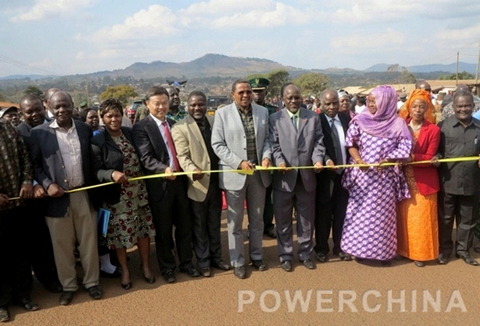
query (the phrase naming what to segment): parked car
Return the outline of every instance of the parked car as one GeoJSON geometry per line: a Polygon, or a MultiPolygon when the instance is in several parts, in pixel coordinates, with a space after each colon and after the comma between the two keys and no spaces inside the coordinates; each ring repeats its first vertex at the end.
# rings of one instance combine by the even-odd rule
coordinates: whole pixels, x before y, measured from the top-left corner
{"type": "Polygon", "coordinates": [[[133,123],[137,109],[142,105],[142,101],[140,100],[134,100],[128,109],[127,112],[128,117],[132,122],[133,123]]]}

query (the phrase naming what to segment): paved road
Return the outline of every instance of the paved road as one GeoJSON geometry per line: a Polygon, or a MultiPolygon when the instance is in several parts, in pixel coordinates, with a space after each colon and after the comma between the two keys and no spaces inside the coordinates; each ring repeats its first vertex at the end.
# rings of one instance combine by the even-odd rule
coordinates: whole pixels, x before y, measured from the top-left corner
{"type": "MultiPolygon", "coordinates": [[[[79,290],[70,306],[58,306],[58,295],[46,292],[37,281],[34,285],[33,298],[43,308],[35,312],[25,312],[20,308],[12,306],[11,311],[14,319],[9,325],[221,325],[316,325],[321,324],[342,325],[478,325],[480,316],[479,301],[479,283],[480,267],[471,267],[456,258],[444,267],[430,262],[425,268],[419,268],[409,261],[395,261],[391,267],[383,267],[378,263],[345,262],[332,259],[327,263],[317,266],[316,270],[308,270],[297,261],[293,273],[284,272],[277,261],[276,241],[264,238],[265,257],[269,270],[260,273],[248,267],[248,279],[242,280],[235,278],[231,272],[214,271],[212,278],[191,279],[184,274],[178,274],[176,283],[168,284],[159,276],[155,284],[148,284],[143,280],[139,269],[140,263],[136,252],[130,253],[133,288],[128,291],[121,289],[118,279],[102,279],[101,284],[105,293],[103,300],[91,301],[86,290],[79,290]]],[[[222,242],[226,249],[226,222],[224,217],[222,227],[222,242]]],[[[158,270],[152,251],[153,266],[158,270]]],[[[223,256],[226,260],[229,254],[225,251],[223,256]]]]}

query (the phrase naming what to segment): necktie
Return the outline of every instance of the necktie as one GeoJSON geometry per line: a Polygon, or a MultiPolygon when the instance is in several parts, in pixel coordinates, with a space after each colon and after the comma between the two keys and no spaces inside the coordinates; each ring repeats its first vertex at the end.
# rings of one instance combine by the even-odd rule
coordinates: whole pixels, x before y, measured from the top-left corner
{"type": "MultiPolygon", "coordinates": [[[[335,120],[331,118],[331,128],[332,132],[331,133],[335,151],[336,157],[336,165],[340,165],[343,164],[343,159],[339,136],[338,132],[335,126],[335,120]]],[[[343,168],[335,170],[338,174],[342,173],[343,169],[343,168]]]]}
{"type": "Polygon", "coordinates": [[[180,172],[180,169],[179,164],[177,158],[176,150],[171,135],[168,125],[166,121],[163,121],[162,124],[164,126],[164,130],[167,140],[167,145],[169,149],[172,156],[171,159],[173,162],[173,167],[175,172],[180,172]]]}
{"type": "Polygon", "coordinates": [[[297,122],[296,120],[297,116],[295,115],[293,115],[291,119],[292,119],[292,122],[294,126],[295,130],[297,130],[297,122]]]}

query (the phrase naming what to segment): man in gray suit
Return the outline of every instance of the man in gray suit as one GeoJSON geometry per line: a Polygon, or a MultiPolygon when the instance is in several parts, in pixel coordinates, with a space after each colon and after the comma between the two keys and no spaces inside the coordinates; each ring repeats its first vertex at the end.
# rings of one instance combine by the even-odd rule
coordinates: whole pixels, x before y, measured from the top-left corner
{"type": "Polygon", "coordinates": [[[301,107],[302,98],[299,88],[293,84],[285,87],[282,96],[286,108],[270,116],[270,140],[272,147],[272,155],[274,164],[282,169],[273,174],[273,195],[274,209],[277,225],[277,237],[281,267],[288,272],[292,271],[293,243],[292,218],[292,211],[294,206],[297,213],[297,232],[299,247],[298,252],[299,258],[308,269],[316,268],[311,259],[311,255],[313,251],[313,236],[315,213],[315,201],[316,179],[315,172],[322,171],[325,152],[321,123],[318,115],[312,111],[301,107]],[[316,170],[310,169],[288,169],[293,166],[314,166],[316,170]]]}
{"type": "MultiPolygon", "coordinates": [[[[260,164],[264,167],[269,167],[271,163],[271,152],[268,134],[268,112],[266,108],[252,103],[253,93],[249,82],[245,80],[238,80],[233,83],[232,88],[233,103],[217,111],[212,131],[212,147],[219,160],[219,170],[237,169],[246,170],[253,170],[255,164],[260,164]]],[[[249,224],[250,258],[254,267],[261,271],[266,270],[266,265],[263,260],[262,243],[264,225],[263,220],[266,187],[271,184],[271,176],[269,171],[258,171],[251,175],[236,173],[220,173],[219,178],[219,186],[226,191],[228,207],[227,221],[230,259],[236,276],[242,279],[246,277],[244,250],[244,240],[242,230],[244,201],[247,200],[249,224]]]]}

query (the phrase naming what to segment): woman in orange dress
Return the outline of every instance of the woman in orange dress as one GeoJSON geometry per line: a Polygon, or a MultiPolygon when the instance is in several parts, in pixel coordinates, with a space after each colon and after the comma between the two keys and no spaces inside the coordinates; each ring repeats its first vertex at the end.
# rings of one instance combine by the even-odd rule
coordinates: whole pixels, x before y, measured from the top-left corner
{"type": "MultiPolygon", "coordinates": [[[[401,201],[397,206],[397,253],[414,261],[416,266],[423,267],[425,261],[437,259],[439,249],[437,211],[437,193],[440,189],[437,169],[429,163],[404,166],[404,171],[406,176],[411,198],[401,201]]],[[[409,160],[410,162],[421,161],[430,161],[437,152],[440,140],[440,128],[430,122],[425,118],[430,112],[430,95],[427,91],[420,89],[415,89],[406,103],[409,116],[407,123],[412,133],[414,141],[413,152],[409,160]]]]}

